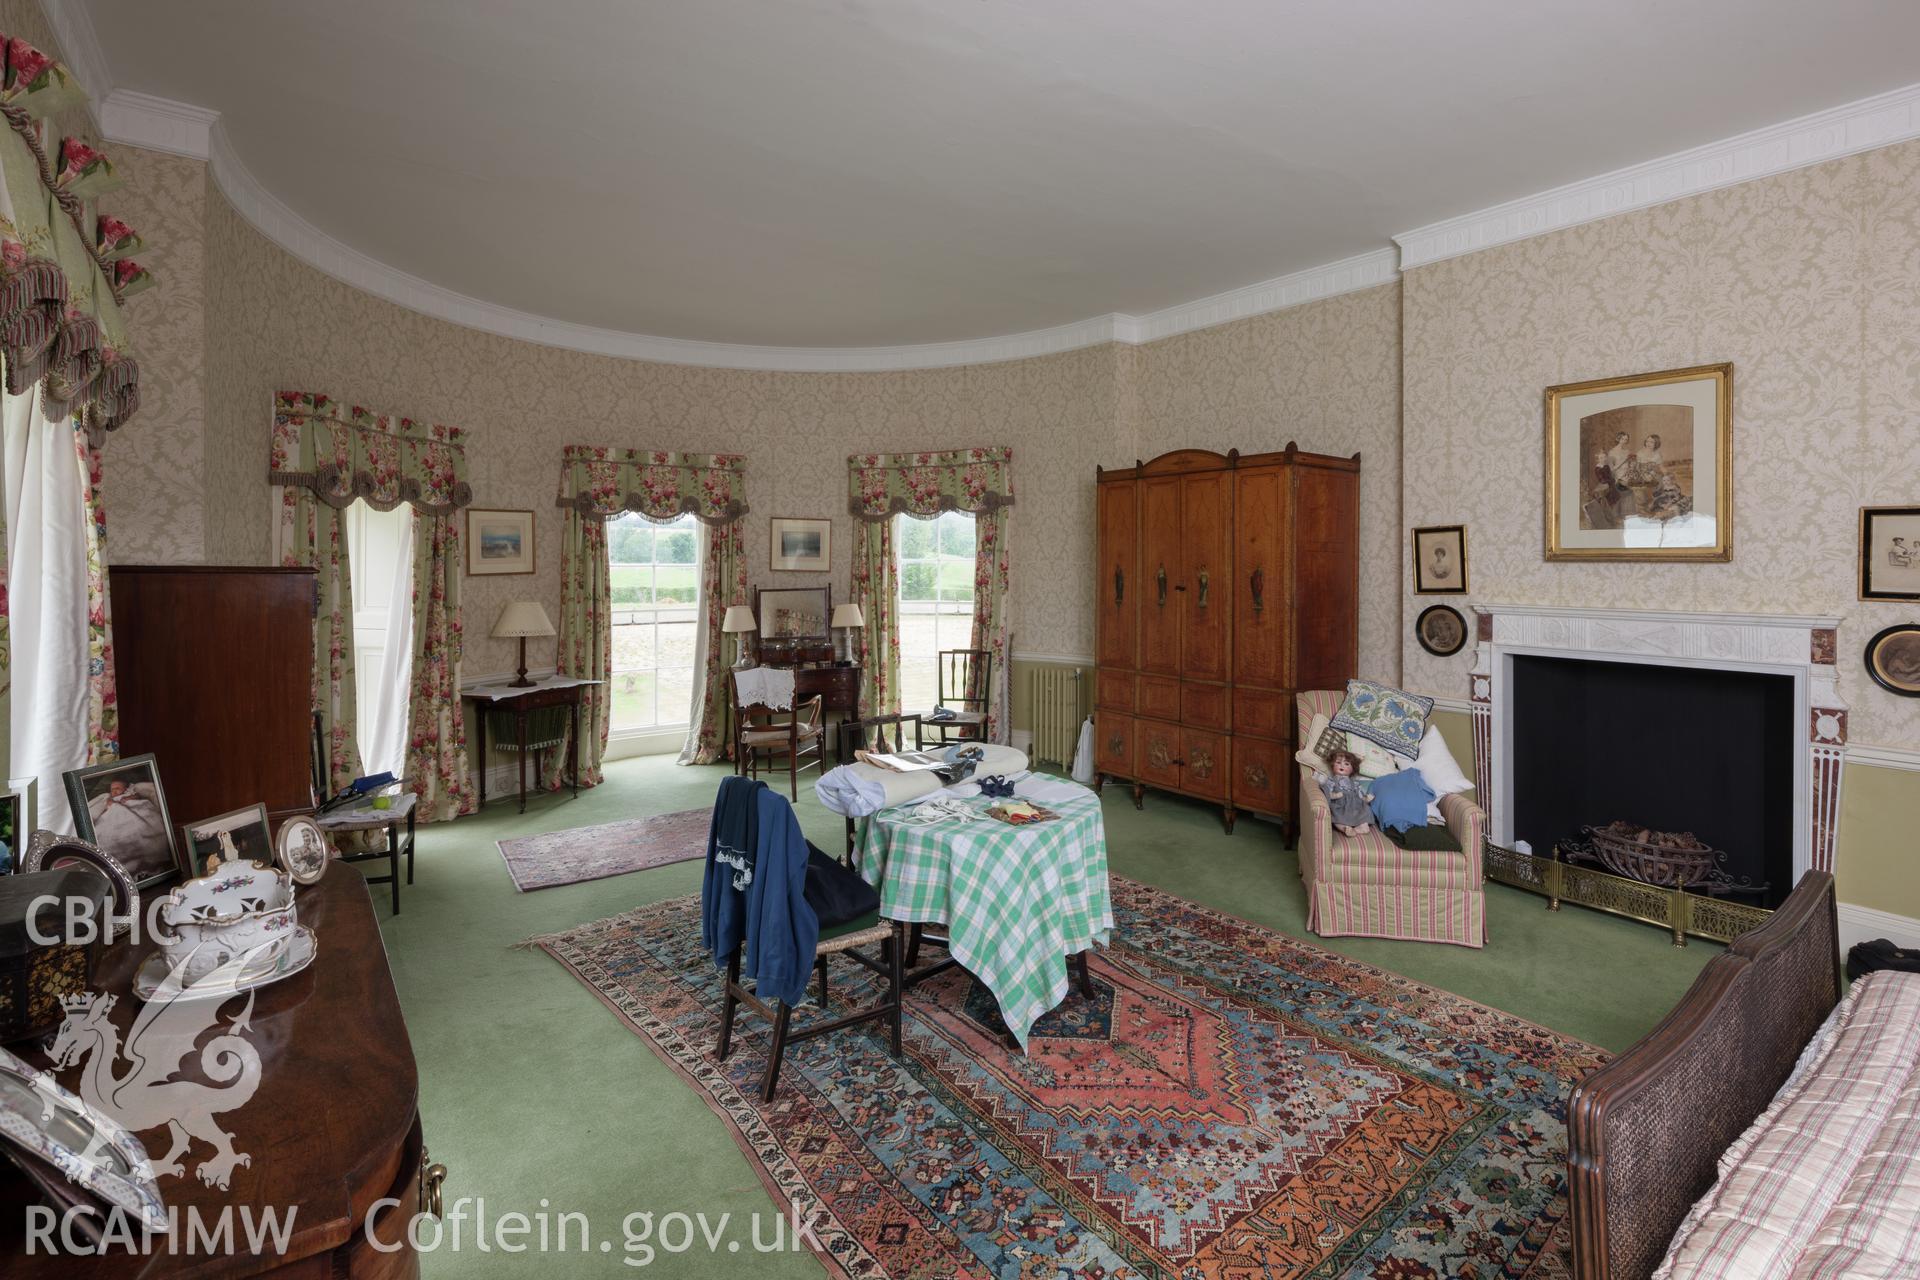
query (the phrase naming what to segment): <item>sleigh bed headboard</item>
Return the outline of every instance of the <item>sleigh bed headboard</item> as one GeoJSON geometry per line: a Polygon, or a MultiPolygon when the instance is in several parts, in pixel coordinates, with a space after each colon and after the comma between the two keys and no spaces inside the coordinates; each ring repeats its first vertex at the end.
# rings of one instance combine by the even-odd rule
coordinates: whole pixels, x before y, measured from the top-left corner
{"type": "Polygon", "coordinates": [[[1568,1118],[1570,1201],[1576,1280],[1645,1280],[1657,1267],[1691,1205],[1713,1185],[1718,1158],[1770,1103],[1803,1049],[1837,1002],[1840,991],[1836,910],[1831,875],[1809,871],[1766,925],[1737,937],[1725,953],[1711,960],[1672,1012],[1646,1037],[1581,1082],[1572,1093],[1568,1118]]]}

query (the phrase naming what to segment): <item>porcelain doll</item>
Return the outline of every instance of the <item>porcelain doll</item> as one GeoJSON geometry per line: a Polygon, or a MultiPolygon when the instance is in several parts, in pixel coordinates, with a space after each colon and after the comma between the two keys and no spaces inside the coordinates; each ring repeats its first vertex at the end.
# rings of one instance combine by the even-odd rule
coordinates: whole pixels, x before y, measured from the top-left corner
{"type": "Polygon", "coordinates": [[[1318,775],[1317,783],[1331,806],[1333,826],[1343,834],[1350,837],[1366,834],[1371,828],[1374,820],[1369,800],[1358,776],[1360,758],[1350,751],[1338,750],[1328,756],[1330,773],[1318,775]]]}

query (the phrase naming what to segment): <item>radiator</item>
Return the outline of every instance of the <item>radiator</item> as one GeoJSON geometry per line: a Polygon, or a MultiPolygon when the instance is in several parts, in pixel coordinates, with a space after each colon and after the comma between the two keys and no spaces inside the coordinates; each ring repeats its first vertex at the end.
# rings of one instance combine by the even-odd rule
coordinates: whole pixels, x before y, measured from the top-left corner
{"type": "Polygon", "coordinates": [[[1030,670],[1030,698],[1033,740],[1031,756],[1033,763],[1050,762],[1065,766],[1071,765],[1081,725],[1081,669],[1041,663],[1030,670]]]}

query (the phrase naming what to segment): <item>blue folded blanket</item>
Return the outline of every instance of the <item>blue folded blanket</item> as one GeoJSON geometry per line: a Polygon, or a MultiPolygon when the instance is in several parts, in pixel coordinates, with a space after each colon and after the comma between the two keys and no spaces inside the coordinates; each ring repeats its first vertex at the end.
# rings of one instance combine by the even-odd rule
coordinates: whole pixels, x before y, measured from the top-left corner
{"type": "Polygon", "coordinates": [[[1435,793],[1417,770],[1409,768],[1373,780],[1370,796],[1372,809],[1376,820],[1384,830],[1403,831],[1426,823],[1428,806],[1435,798],[1435,793]]]}

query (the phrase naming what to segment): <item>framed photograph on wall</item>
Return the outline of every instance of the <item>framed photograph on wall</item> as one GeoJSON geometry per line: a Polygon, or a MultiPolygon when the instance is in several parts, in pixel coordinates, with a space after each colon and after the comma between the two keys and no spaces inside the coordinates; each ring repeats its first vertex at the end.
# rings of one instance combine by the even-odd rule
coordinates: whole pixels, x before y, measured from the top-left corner
{"type": "Polygon", "coordinates": [[[169,877],[176,869],[174,834],[153,754],[145,754],[68,771],[63,775],[77,835],[94,844],[125,868],[139,888],[169,877]]]}
{"type": "Polygon", "coordinates": [[[1546,556],[1547,560],[1724,562],[1732,559],[1732,467],[1731,446],[1732,364],[1724,363],[1549,387],[1546,392],[1546,556]]]}
{"type": "Polygon", "coordinates": [[[467,573],[471,576],[530,574],[535,573],[535,520],[533,511],[468,508],[467,513],[467,573]]]}
{"type": "Polygon", "coordinates": [[[1415,594],[1465,594],[1468,590],[1468,568],[1466,537],[1463,525],[1415,527],[1412,546],[1415,594]]]}
{"type": "Polygon", "coordinates": [[[826,572],[830,567],[832,520],[826,519],[773,518],[770,523],[770,568],[775,571],[826,572]]]}
{"type": "Polygon", "coordinates": [[[1863,600],[1920,601],[1920,506],[1861,507],[1860,514],[1858,558],[1859,598],[1863,600]]]}
{"type": "Polygon", "coordinates": [[[1468,633],[1464,617],[1450,605],[1436,604],[1424,609],[1416,621],[1416,638],[1426,652],[1438,657],[1447,657],[1459,652],[1465,645],[1468,633]]]}
{"type": "Polygon", "coordinates": [[[1888,627],[1875,634],[1865,645],[1863,660],[1869,675],[1877,684],[1891,692],[1906,697],[1920,697],[1920,624],[1904,623],[1888,627]]]}

